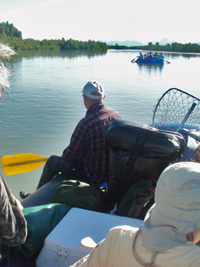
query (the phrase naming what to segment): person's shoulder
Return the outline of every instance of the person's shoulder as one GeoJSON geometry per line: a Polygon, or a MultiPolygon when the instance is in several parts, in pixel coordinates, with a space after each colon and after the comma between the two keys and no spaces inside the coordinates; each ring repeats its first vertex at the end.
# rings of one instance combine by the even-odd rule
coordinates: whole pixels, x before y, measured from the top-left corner
{"type": "Polygon", "coordinates": [[[118,113],[120,112],[115,111],[117,110],[112,109],[109,107],[104,106],[105,108],[106,109],[111,113],[115,114],[121,118],[120,114],[118,113]]]}
{"type": "Polygon", "coordinates": [[[76,126],[75,131],[81,130],[81,131],[88,127],[88,125],[89,121],[87,117],[82,118],[79,122],[78,122],[76,126]]]}
{"type": "Polygon", "coordinates": [[[80,128],[87,130],[89,126],[90,127],[91,127],[96,119],[97,115],[97,113],[95,112],[88,112],[85,117],[84,117],[78,122],[77,127],[80,128]]]}
{"type": "Polygon", "coordinates": [[[132,227],[127,225],[123,225],[121,226],[117,226],[110,229],[109,232],[116,233],[120,233],[118,232],[122,233],[122,232],[126,233],[126,232],[130,233],[130,232],[134,233],[139,230],[138,229],[137,227],[132,227]]]}
{"type": "Polygon", "coordinates": [[[175,261],[180,264],[176,266],[183,266],[198,267],[200,266],[199,261],[200,263],[200,247],[195,244],[194,242],[190,241],[189,241],[184,245],[178,246],[168,250],[168,261],[173,258],[173,261],[175,261]]]}
{"type": "Polygon", "coordinates": [[[114,245],[119,243],[122,242],[121,244],[126,244],[127,246],[130,245],[130,241],[132,244],[132,241],[138,230],[138,228],[131,227],[129,226],[124,225],[122,226],[118,226],[110,229],[106,237],[106,242],[107,242],[114,245]]]}

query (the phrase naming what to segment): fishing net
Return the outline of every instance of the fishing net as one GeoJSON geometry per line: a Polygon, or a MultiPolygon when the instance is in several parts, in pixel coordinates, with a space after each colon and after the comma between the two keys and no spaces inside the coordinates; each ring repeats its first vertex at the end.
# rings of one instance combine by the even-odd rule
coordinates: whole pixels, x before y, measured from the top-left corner
{"type": "Polygon", "coordinates": [[[181,129],[181,128],[185,128],[189,130],[192,129],[200,130],[200,100],[194,96],[189,94],[188,93],[176,88],[171,88],[162,95],[155,107],[153,115],[152,124],[153,127],[166,130],[177,131],[181,129]]]}

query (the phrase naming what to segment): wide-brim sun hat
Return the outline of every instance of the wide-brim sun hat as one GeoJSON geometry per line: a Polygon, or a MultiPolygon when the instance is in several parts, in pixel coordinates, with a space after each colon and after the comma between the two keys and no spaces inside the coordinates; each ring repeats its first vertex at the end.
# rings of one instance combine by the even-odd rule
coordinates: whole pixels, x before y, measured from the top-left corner
{"type": "Polygon", "coordinates": [[[193,162],[183,162],[181,163],[173,164],[164,171],[161,175],[157,183],[155,197],[156,209],[160,211],[164,216],[188,222],[188,224],[192,223],[193,227],[187,230],[192,230],[200,227],[200,164],[193,162]]]}
{"type": "Polygon", "coordinates": [[[200,164],[195,162],[181,162],[170,165],[163,171],[158,180],[155,193],[155,204],[147,213],[144,223],[141,227],[141,230],[143,238],[143,245],[147,248],[156,251],[161,251],[172,248],[179,245],[183,245],[187,243],[186,234],[200,227],[200,164]]]}

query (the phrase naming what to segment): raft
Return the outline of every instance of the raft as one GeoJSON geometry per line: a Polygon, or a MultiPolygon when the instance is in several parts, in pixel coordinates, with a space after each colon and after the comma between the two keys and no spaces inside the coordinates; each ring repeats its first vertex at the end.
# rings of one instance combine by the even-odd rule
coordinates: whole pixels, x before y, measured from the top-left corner
{"type": "MultiPolygon", "coordinates": [[[[138,228],[141,224],[142,220],[122,216],[112,215],[112,213],[105,213],[72,207],[53,230],[47,236],[44,241],[44,245],[35,259],[34,257],[35,265],[29,265],[27,266],[46,267],[66,267],[71,265],[78,260],[88,254],[91,250],[80,246],[80,241],[85,237],[89,236],[97,243],[105,237],[110,228],[120,225],[127,225],[138,228]]],[[[111,155],[113,164],[117,166],[116,176],[119,172],[120,179],[124,169],[124,163],[126,156],[126,147],[133,146],[134,140],[137,136],[132,139],[131,136],[138,126],[138,124],[131,123],[127,125],[127,122],[121,120],[111,126],[111,131],[108,137],[112,140],[113,144],[117,144],[121,152],[117,151],[115,146],[112,150],[111,155]],[[125,138],[119,142],[120,137],[122,134],[125,138]],[[124,154],[120,160],[118,155],[124,153],[124,154]],[[121,168],[120,170],[119,163],[121,161],[121,168]]],[[[50,196],[53,189],[56,185],[67,178],[64,174],[59,174],[51,181],[39,189],[22,201],[22,205],[27,208],[36,206],[45,208],[50,202],[50,196]]],[[[200,132],[198,131],[196,135],[189,136],[188,131],[183,130],[181,134],[184,138],[186,146],[182,154],[181,161],[186,161],[193,158],[193,151],[197,146],[200,132]]],[[[157,129],[150,126],[143,125],[139,125],[141,131],[152,131],[154,144],[147,143],[145,149],[148,151],[151,145],[155,146],[157,142],[158,146],[158,153],[169,155],[172,152],[169,146],[165,152],[159,149],[159,145],[156,140],[156,138],[160,139],[160,137],[157,133],[157,129]]],[[[163,144],[167,142],[165,134],[161,136],[160,142],[163,144]]],[[[20,261],[20,265],[12,265],[21,267],[25,266],[20,261]]],[[[23,258],[24,262],[30,261],[31,259],[23,258]]],[[[154,155],[157,157],[158,154],[154,155]]],[[[164,145],[163,148],[165,150],[164,145]]]]}
{"type": "Polygon", "coordinates": [[[132,61],[139,64],[163,64],[164,63],[164,59],[162,58],[155,57],[155,59],[153,56],[153,58],[147,61],[146,59],[145,61],[145,57],[143,60],[138,60],[132,61]]]}
{"type": "MultiPolygon", "coordinates": [[[[181,149],[181,156],[178,160],[183,161],[194,160],[193,153],[196,148],[200,143],[200,127],[196,127],[200,124],[197,119],[200,107],[200,100],[176,88],[170,88],[159,100],[153,115],[152,125],[147,125],[139,124],[122,120],[116,120],[111,122],[108,130],[107,136],[110,148],[111,164],[112,171],[111,180],[113,175],[119,178],[120,186],[124,186],[122,179],[124,175],[126,163],[130,154],[130,150],[134,150],[138,141],[145,142],[142,148],[142,154],[135,163],[135,167],[143,165],[139,163],[144,162],[143,155],[150,155],[153,159],[155,155],[155,161],[156,166],[160,166],[160,162],[156,161],[158,157],[163,160],[170,158],[176,160],[178,150],[173,148],[178,147],[181,149]],[[181,112],[181,119],[180,119],[176,113],[173,122],[166,117],[166,123],[163,118],[162,113],[167,113],[161,109],[166,101],[166,96],[170,96],[168,101],[172,101],[171,94],[175,94],[179,100],[182,95],[181,103],[185,104],[184,97],[191,100],[191,104],[188,100],[188,107],[184,106],[184,112],[180,110],[181,105],[179,102],[179,109],[175,109],[181,112]],[[195,108],[193,105],[193,98],[195,98],[195,108]],[[150,142],[146,139],[150,135],[150,142]],[[141,135],[145,139],[140,139],[141,135]],[[179,118],[179,122],[177,123],[177,118],[179,118]]],[[[142,222],[139,219],[113,215],[114,211],[104,213],[75,207],[66,208],[66,214],[57,225],[45,238],[43,247],[34,257],[29,259],[22,257],[20,259],[13,256],[11,259],[11,266],[21,267],[25,266],[48,267],[56,267],[69,266],[90,252],[90,250],[80,246],[81,239],[87,236],[91,236],[96,243],[104,238],[111,227],[124,224],[138,228],[142,222]]],[[[51,193],[54,187],[62,181],[71,178],[59,173],[52,181],[43,186],[21,202],[25,209],[32,208],[39,211],[41,216],[36,225],[44,222],[45,218],[42,219],[43,210],[54,209],[58,206],[51,206],[50,199],[51,193]]],[[[170,111],[176,106],[173,102],[170,111]]],[[[167,104],[167,110],[170,105],[167,104]]],[[[43,224],[42,227],[47,227],[43,224]]]]}

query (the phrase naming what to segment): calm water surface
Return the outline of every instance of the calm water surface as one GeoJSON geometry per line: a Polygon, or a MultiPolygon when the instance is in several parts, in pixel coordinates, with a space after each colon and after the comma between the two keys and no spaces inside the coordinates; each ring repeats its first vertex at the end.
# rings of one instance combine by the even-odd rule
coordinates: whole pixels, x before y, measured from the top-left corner
{"type": "MultiPolygon", "coordinates": [[[[19,53],[19,57],[15,58],[10,64],[12,75],[10,79],[10,91],[5,92],[2,99],[0,111],[1,128],[0,151],[0,158],[4,155],[29,152],[45,156],[49,156],[53,154],[61,155],[63,150],[68,144],[72,133],[78,121],[84,116],[86,111],[83,105],[81,92],[84,85],[90,80],[97,80],[104,86],[106,93],[105,104],[110,107],[117,110],[125,120],[147,124],[151,123],[153,108],[157,101],[165,91],[172,87],[181,89],[200,98],[200,92],[199,88],[200,82],[199,68],[200,62],[200,55],[165,54],[165,59],[172,63],[168,64],[154,66],[138,65],[130,61],[139,54],[135,51],[117,51],[111,50],[104,54],[89,54],[77,52],[45,53],[19,53]]],[[[4,176],[15,196],[19,198],[19,190],[34,191],[38,182],[42,170],[42,166],[32,172],[10,176],[4,176]]]]}

